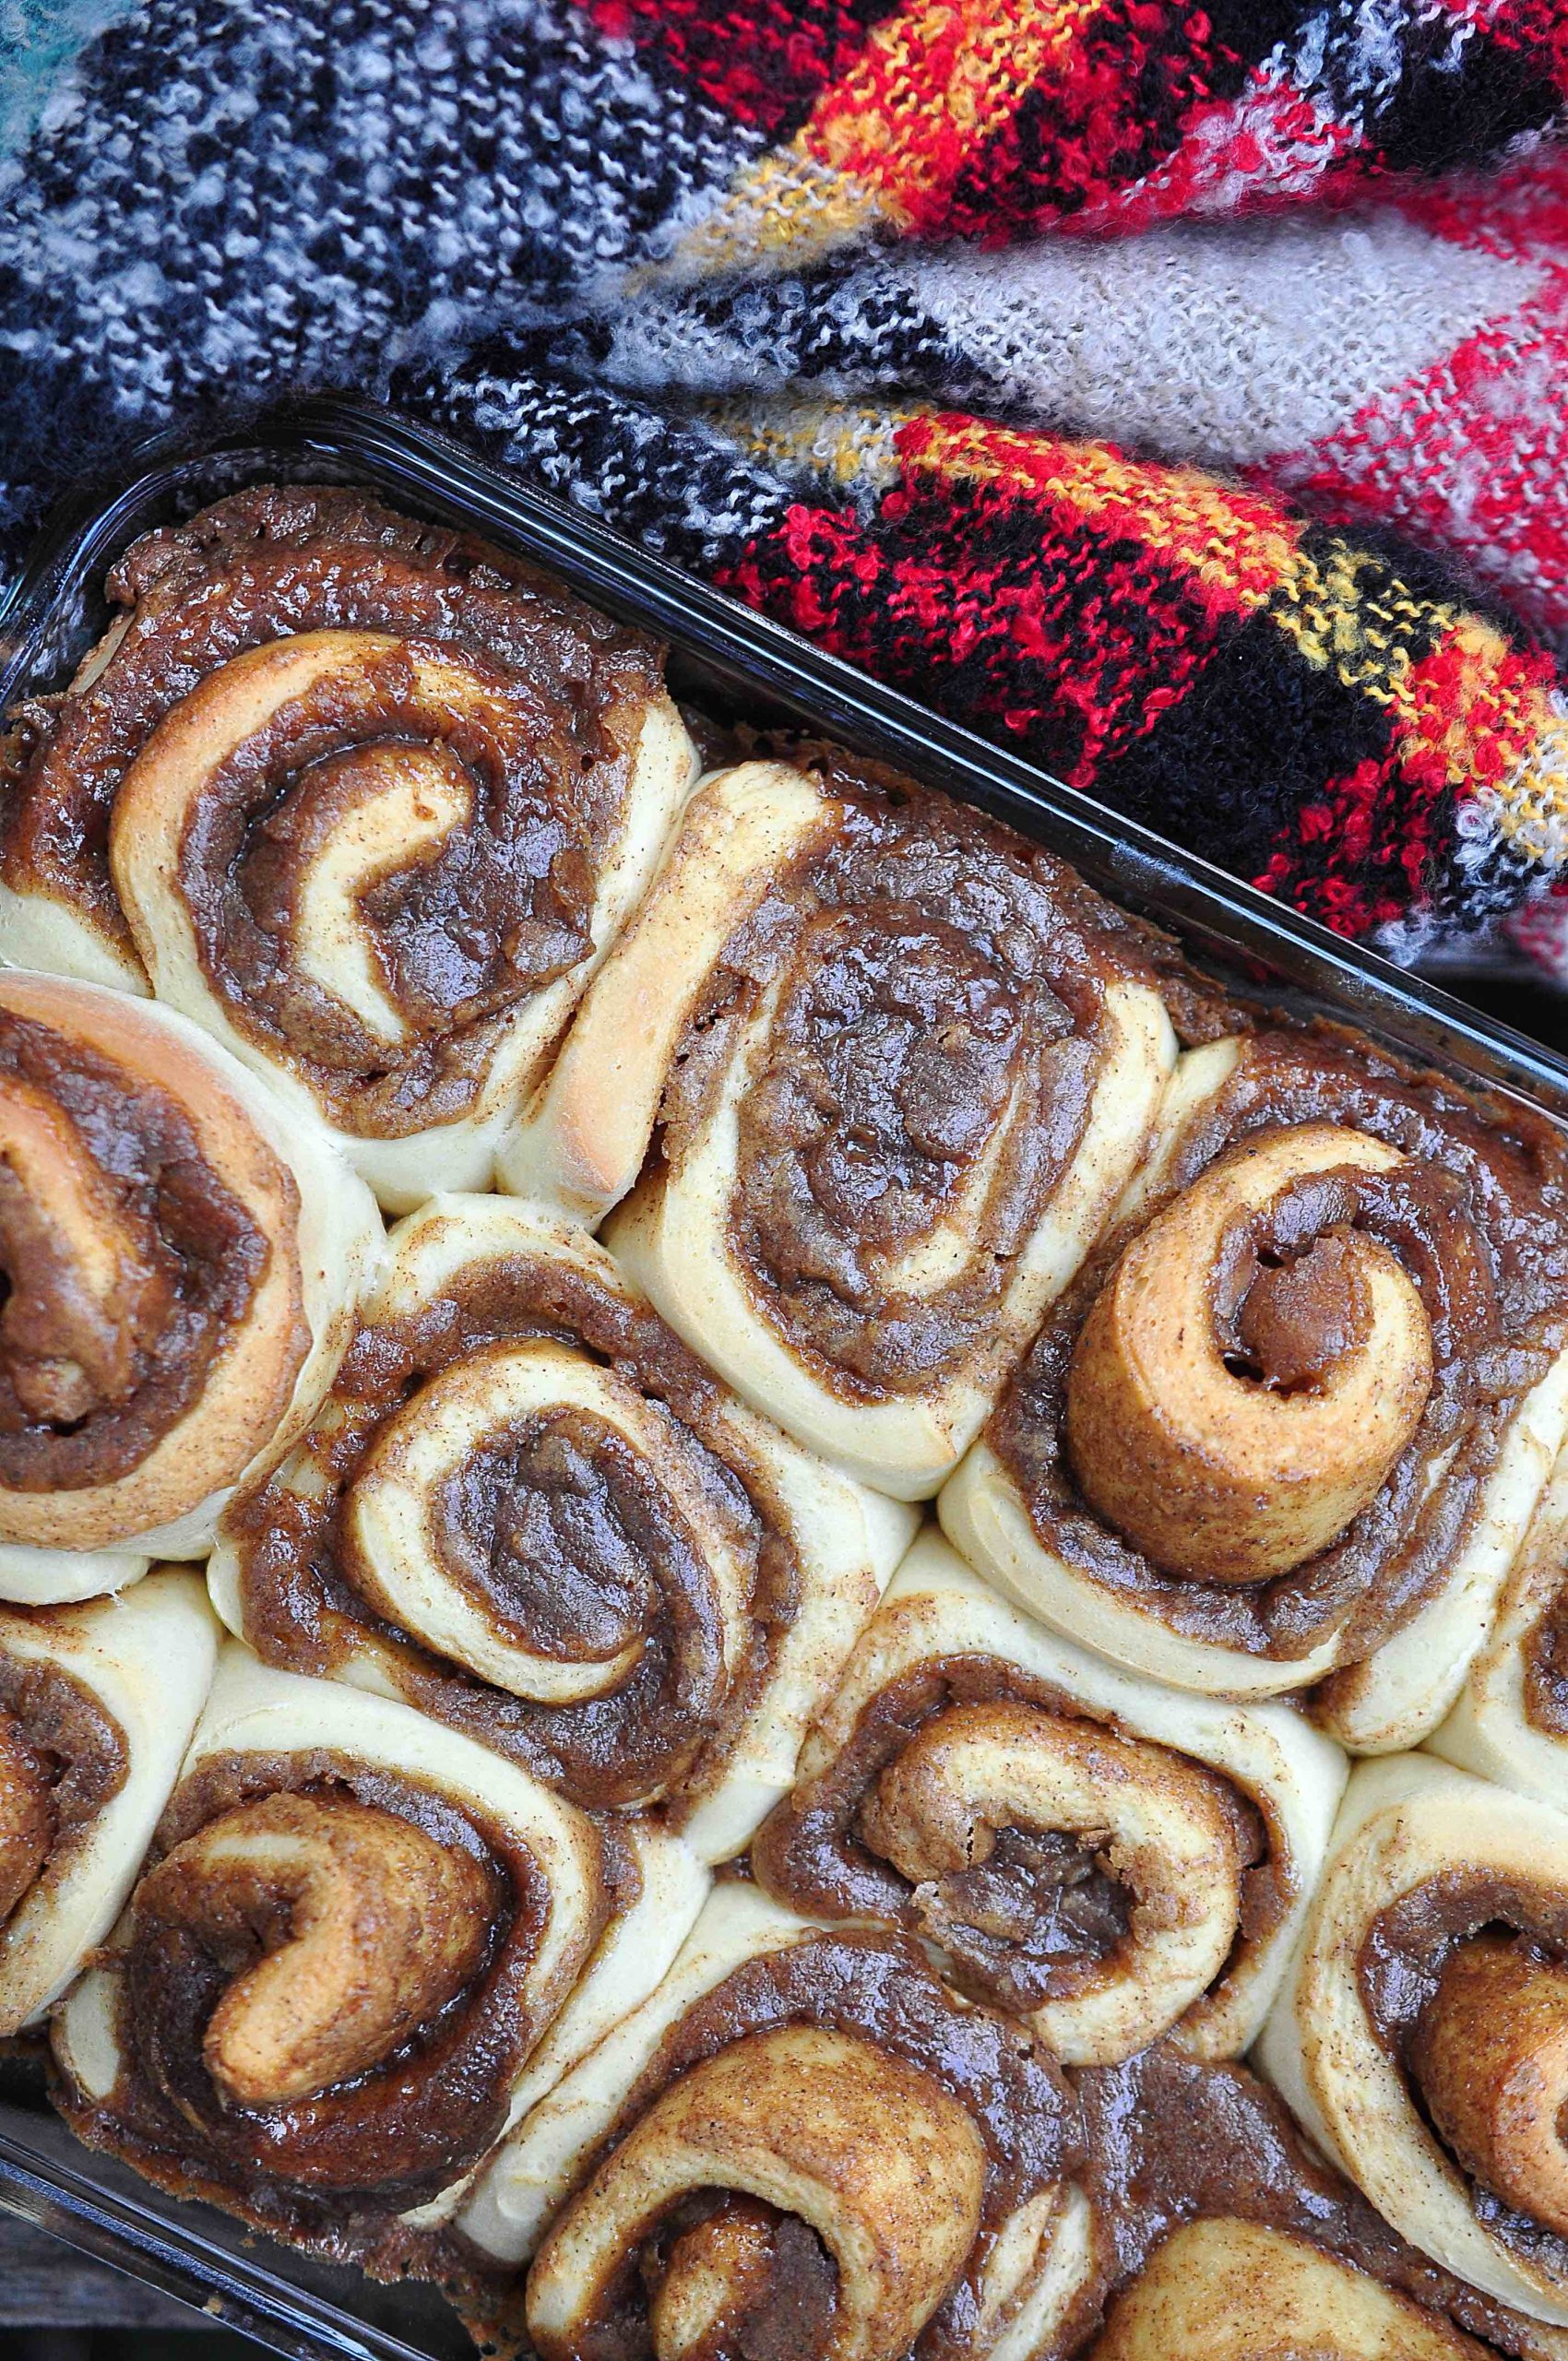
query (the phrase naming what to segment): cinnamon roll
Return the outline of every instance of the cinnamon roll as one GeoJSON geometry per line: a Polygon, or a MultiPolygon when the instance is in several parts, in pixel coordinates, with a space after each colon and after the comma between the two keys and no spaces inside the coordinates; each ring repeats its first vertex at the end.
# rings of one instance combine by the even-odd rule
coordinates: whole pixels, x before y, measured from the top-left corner
{"type": "Polygon", "coordinates": [[[659,650],[474,537],[397,516],[358,491],[299,487],[252,490],[136,543],[109,577],[118,617],[63,696],[22,708],[1,768],[6,817],[0,841],[0,915],[16,956],[156,995],[195,1019],[336,1133],[386,1205],[407,1209],[437,1186],[483,1186],[514,1102],[538,1079],[589,972],[641,892],[695,774],[692,744],[663,689],[659,650]]]}
{"type": "Polygon", "coordinates": [[[1285,1707],[1228,1705],[1160,1689],[1077,1650],[1002,1602],[932,1535],[911,1549],[802,1753],[795,1787],[757,1835],[753,1871],[775,1900],[822,1919],[888,1920],[924,1942],[960,1989],[1021,2018],[1068,2065],[1115,2063],[1169,2033],[1197,2057],[1239,2055],[1260,2027],[1315,1883],[1346,1774],[1345,1757],[1285,1707]]]}
{"type": "Polygon", "coordinates": [[[1431,1750],[1462,1768],[1552,1805],[1568,1800],[1568,1453],[1564,1450],[1544,1491],[1507,1584],[1493,1627],[1471,1668],[1455,1708],[1429,1742],[1431,1750]]]}
{"type": "MultiPolygon", "coordinates": [[[[743,1883],[719,1886],[664,1984],[565,2079],[493,2162],[459,2218],[460,2236],[499,2263],[533,2260],[526,2288],[527,2333],[541,2361],[650,2349],[663,2361],[720,2350],[790,2352],[892,2361],[908,2353],[1024,2361],[1077,2323],[1095,2273],[1090,2216],[1074,2177],[1082,2160],[1075,2102],[1056,2066],[1021,2032],[950,1994],[901,1937],[823,1929],[797,1919],[743,1883]]],[[[517,2333],[505,2308],[484,2327],[517,2333]]]]}
{"type": "Polygon", "coordinates": [[[737,1852],[791,1777],[798,1746],[909,1538],[912,1513],[814,1461],[731,1396],[627,1285],[610,1256],[580,1229],[517,1200],[439,1197],[393,1232],[387,1272],[327,1400],[297,1452],[229,1513],[209,1572],[221,1616],[269,1662],[385,1689],[506,1754],[584,1806],[653,1808],[708,1860],[737,1852]]]}
{"type": "Polygon", "coordinates": [[[1131,1188],[1104,1250],[1055,1306],[980,1441],[944,1493],[939,1513],[958,1550],[1047,1620],[1129,1667],[1181,1687],[1246,1697],[1310,1690],[1317,1716],[1352,1751],[1381,1752],[1417,1742],[1444,1715],[1483,1637],[1568,1419],[1568,1234],[1563,1145],[1543,1118],[1492,1122],[1434,1077],[1413,1077],[1324,1032],[1275,1032],[1207,1044],[1186,1054],[1168,1093],[1152,1157],[1131,1188]]]}
{"type": "Polygon", "coordinates": [[[1064,2339],[1050,2340],[1033,2360],[1185,2361],[1212,2350],[1216,2361],[1430,2361],[1500,2353],[1542,2361],[1565,2361],[1568,2335],[1482,2292],[1414,2248],[1306,2141],[1277,2092],[1236,2062],[1206,2062],[1165,2040],[1117,2066],[1084,2069],[1075,2075],[1087,2155],[1079,2176],[1094,2232],[1097,2265],[1087,2305],[1064,2339]]]}
{"type": "Polygon", "coordinates": [[[1186,2361],[1200,2353],[1210,2361],[1485,2361],[1491,2351],[1434,2313],[1306,2241],[1262,2225],[1221,2219],[1196,2221],[1173,2233],[1112,2308],[1104,2331],[1090,2349],[1089,2361],[1186,2361]]]}
{"type": "Polygon", "coordinates": [[[658,1942],[657,1913],[691,1924],[703,1875],[676,1840],[648,1830],[610,1833],[510,1763],[396,1702],[272,1670],[231,1646],[131,1902],[109,1948],[65,2001],[53,2030],[61,2109],[80,2138],[120,2155],[168,2191],[205,2197],[282,2239],[381,2273],[445,2274],[444,2227],[487,2154],[557,2076],[656,1981],[664,1959],[638,1963],[615,1937],[628,1910],[658,1942]]]}
{"type": "Polygon", "coordinates": [[[169,1568],[150,1574],[125,1596],[47,1608],[0,1610],[0,2039],[41,2018],[114,1923],[172,1787],[208,1691],[216,1654],[216,1630],[198,1575],[169,1568]]]}
{"type": "Polygon", "coordinates": [[[1352,1777],[1301,1942],[1262,2037],[1258,2057],[1317,2144],[1352,2177],[1384,2218],[1414,2246],[1488,2295],[1538,2319],[1568,2328],[1568,2158],[1560,2121],[1568,2097],[1568,1816],[1420,1754],[1359,1767],[1352,1777]]]}
{"type": "Polygon", "coordinates": [[[209,1544],[220,1508],[239,1479],[287,1446],[313,1415],[334,1373],[382,1245],[383,1229],[371,1194],[316,1128],[291,1122],[271,1092],[180,1017],[98,987],[13,971],[0,977],[0,1597],[35,1604],[79,1598],[134,1580],[155,1556],[199,1557],[209,1544]]]}
{"type": "Polygon", "coordinates": [[[625,1196],[608,1241],[664,1316],[741,1393],[800,1440],[893,1494],[931,1494],[977,1430],[1045,1308],[1079,1264],[1136,1162],[1175,1051],[1171,1024],[1133,930],[1051,857],[971,812],[829,753],[808,768],[761,760],[715,775],[698,791],[647,900],[594,984],[541,1096],[500,1167],[508,1184],[595,1225],[625,1196]]]}

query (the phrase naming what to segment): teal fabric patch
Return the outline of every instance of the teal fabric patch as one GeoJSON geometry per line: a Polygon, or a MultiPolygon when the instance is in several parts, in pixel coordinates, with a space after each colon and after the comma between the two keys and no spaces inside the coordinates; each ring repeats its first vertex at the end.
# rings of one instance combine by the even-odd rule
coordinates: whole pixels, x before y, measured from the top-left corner
{"type": "Polygon", "coordinates": [[[131,15],[137,0],[0,0],[0,155],[19,146],[36,125],[49,100],[79,49],[111,26],[131,15]]]}

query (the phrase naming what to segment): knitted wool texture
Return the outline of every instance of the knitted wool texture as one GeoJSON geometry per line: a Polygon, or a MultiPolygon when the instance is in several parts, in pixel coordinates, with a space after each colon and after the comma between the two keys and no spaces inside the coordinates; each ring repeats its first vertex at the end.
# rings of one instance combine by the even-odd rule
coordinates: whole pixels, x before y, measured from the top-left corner
{"type": "Polygon", "coordinates": [[[149,433],[295,387],[360,386],[450,427],[768,611],[1325,920],[1401,953],[1522,908],[1543,956],[1557,943],[1540,897],[1568,868],[1568,727],[1552,649],[1568,641],[1568,474],[1563,466],[1568,179],[1562,150],[1568,18],[1550,0],[154,0],[99,30],[11,114],[33,119],[0,173],[0,525],[15,555],[64,477],[149,433]]]}

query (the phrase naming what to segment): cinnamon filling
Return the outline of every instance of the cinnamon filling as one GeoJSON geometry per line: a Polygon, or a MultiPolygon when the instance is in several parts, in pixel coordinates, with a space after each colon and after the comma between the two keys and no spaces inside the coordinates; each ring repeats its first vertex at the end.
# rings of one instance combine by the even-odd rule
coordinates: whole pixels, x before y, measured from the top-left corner
{"type": "Polygon", "coordinates": [[[37,1021],[3,1010],[0,1018],[0,1486],[18,1491],[67,1490],[105,1485],[135,1469],[199,1397],[208,1370],[246,1312],[267,1265],[269,1244],[243,1204],[210,1171],[189,1118],[167,1094],[127,1074],[88,1047],[37,1021]],[[7,1103],[16,1121],[8,1147],[5,1141],[7,1103]]]}
{"type": "Polygon", "coordinates": [[[505,1753],[588,1807],[632,1802],[689,1773],[761,1684],[793,1614],[800,1572],[787,1521],[763,1472],[737,1460],[721,1387],[651,1311],[621,1299],[561,1266],[515,1256],[458,1274],[426,1311],[408,1323],[362,1327],[304,1449],[311,1464],[306,1484],[267,1481],[231,1509],[225,1528],[240,1550],[248,1634],[267,1662],[323,1674],[349,1662],[367,1642],[397,1651],[399,1683],[413,1703],[505,1753]],[[690,1536],[626,1444],[590,1415],[564,1412],[485,1442],[443,1489],[435,1534],[445,1571],[503,1631],[520,1631],[538,1652],[569,1661],[608,1654],[607,1642],[636,1651],[630,1669],[603,1693],[559,1703],[513,1696],[429,1654],[374,1608],[347,1513],[349,1491],[386,1423],[429,1378],[494,1344],[529,1337],[553,1337],[612,1367],[669,1413],[708,1516],[751,1569],[753,1646],[727,1676],[719,1614],[690,1536]]]}
{"type": "Polygon", "coordinates": [[[6,1922],[41,1878],[61,1878],[91,1824],[123,1786],[130,1767],[125,1734],[96,1697],[81,1683],[55,1667],[12,1654],[0,1644],[0,1951],[4,1945],[6,1922]]]}
{"type": "Polygon", "coordinates": [[[739,1111],[738,1180],[731,1212],[731,1240],[759,1313],[828,1387],[857,1402],[893,1397],[936,1380],[987,1344],[1013,1267],[1082,1137],[1102,1055],[1101,1004],[1109,982],[1147,973],[1141,942],[1050,857],[990,821],[831,752],[812,762],[846,813],[830,840],[801,856],[731,939],[678,1049],[662,1108],[661,1155],[674,1168],[708,1108],[737,1031],[771,995],[767,1044],[739,1111]]]}
{"type": "Polygon", "coordinates": [[[820,2236],[804,2222],[754,2199],[717,2191],[693,2198],[665,2219],[639,2260],[656,2354],[681,2361],[819,2361],[834,2333],[838,2272],[820,2236]]]}
{"type": "Polygon", "coordinates": [[[1234,1315],[1234,1345],[1227,1365],[1273,1391],[1289,1393],[1315,1390],[1358,1343],[1365,1324],[1365,1302],[1346,1234],[1330,1230],[1289,1260],[1267,1260],[1260,1253],[1234,1315]]]}
{"type": "Polygon", "coordinates": [[[1568,1736],[1568,1589],[1566,1585],[1546,1607],[1523,1641],[1523,1700],[1526,1720],[1549,1736],[1568,1736]]]}
{"type": "Polygon", "coordinates": [[[722,1703],[723,1667],[714,1630],[693,1608],[702,1588],[692,1539],[624,1438],[589,1412],[566,1407],[482,1445],[444,1486],[438,1512],[438,1537],[443,1565],[455,1578],[491,1602],[498,1621],[515,1629],[535,1652],[564,1660],[601,1660],[635,1644],[668,1612],[682,1686],[722,1703]]]}
{"type": "Polygon", "coordinates": [[[1337,1124],[1398,1149],[1406,1160],[1383,1176],[1326,1173],[1290,1191],[1262,1225],[1233,1238],[1216,1261],[1212,1285],[1218,1341],[1239,1387],[1307,1398],[1328,1384],[1357,1347],[1361,1313],[1347,1268],[1358,1238],[1392,1256],[1418,1290],[1432,1340],[1430,1387],[1413,1439],[1347,1525],[1296,1565],[1251,1578],[1217,1578],[1186,1561],[1158,1561],[1092,1505],[1069,1448],[1069,1394],[1076,1353],[1116,1262],[1114,1240],[1060,1299],[988,1427],[987,1439],[1021,1491],[1040,1542],[1078,1572],[1186,1636],[1289,1661],[1336,1634],[1336,1661],[1354,1665],[1416,1613],[1441,1580],[1477,1511],[1510,1416],[1568,1335],[1568,1281],[1555,1240],[1563,1178],[1559,1143],[1526,1120],[1504,1132],[1431,1076],[1413,1080],[1374,1054],[1353,1057],[1327,1033],[1253,1035],[1230,1076],[1179,1141],[1162,1208],[1173,1208],[1221,1156],[1311,1124],[1337,1124]]]}
{"type": "Polygon", "coordinates": [[[1069,1989],[1083,1973],[1111,1957],[1126,1940],[1132,1918],[1131,1897],[1106,1862],[1104,1839],[1075,1837],[1060,1832],[1011,1828],[1001,1831],[984,1857],[967,1868],[914,1885],[910,1899],[911,1916],[921,1933],[943,1948],[975,1981],[1027,2008],[1069,1989]]]}
{"type": "Polygon", "coordinates": [[[1360,1952],[1360,1981],[1368,2014],[1381,2045],[1403,2070],[1418,2107],[1464,2177],[1478,2221],[1523,2256],[1568,2274],[1568,2151],[1562,2142],[1568,2078],[1568,1913],[1560,1894],[1505,1877],[1459,1871],[1432,1879],[1384,1908],[1368,1929],[1360,1952]]]}
{"type": "MultiPolygon", "coordinates": [[[[945,1869],[932,1859],[918,1876],[885,1810],[879,1784],[919,1738],[957,1709],[1002,1702],[1058,1717],[1068,1729],[1086,1726],[1072,1702],[1003,1660],[978,1656],[929,1660],[880,1689],[834,1762],[814,1780],[802,1784],[777,1806],[753,1843],[754,1873],[775,1898],[807,1916],[872,1916],[895,1922],[937,1944],[961,1989],[1022,2015],[1082,1988],[1124,1946],[1133,1928],[1135,1898],[1112,1864],[1103,1834],[1006,1825],[945,1869]]],[[[1185,1765],[1230,1821],[1238,1896],[1239,1940],[1262,1940],[1289,1905],[1289,1871],[1273,1850],[1259,1807],[1217,1776],[1185,1765]]]]}
{"type": "Polygon", "coordinates": [[[6,1920],[33,1884],[54,1843],[55,1818],[48,1779],[18,1721],[11,1714],[0,1712],[0,1927],[6,1920]]]}

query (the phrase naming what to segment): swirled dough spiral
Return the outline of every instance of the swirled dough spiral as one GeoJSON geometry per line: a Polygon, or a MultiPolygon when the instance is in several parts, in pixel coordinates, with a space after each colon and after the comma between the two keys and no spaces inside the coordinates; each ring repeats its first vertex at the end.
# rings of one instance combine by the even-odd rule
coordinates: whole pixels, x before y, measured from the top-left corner
{"type": "Polygon", "coordinates": [[[1074,2077],[1084,2118],[1086,2160],[1081,2175],[1103,2267],[1076,2319],[1034,2361],[1179,2361],[1213,2352],[1217,2361],[1374,2361],[1505,2353],[1521,2361],[1564,2361],[1568,2334],[1496,2299],[1410,2246],[1306,2139],[1276,2090],[1236,2062],[1206,2062],[1164,2041],[1117,2066],[1081,2069],[1074,2077]],[[1106,2332],[1095,2342],[1094,2320],[1103,2315],[1106,2332]]]}
{"type": "Polygon", "coordinates": [[[1359,1766],[1352,1777],[1301,1941],[1263,2035],[1258,2055],[1310,2133],[1407,2240],[1479,2288],[1539,2320],[1568,2327],[1568,2157],[1561,2129],[1568,2070],[1568,1815],[1495,1787],[1421,1754],[1359,1766]]]}
{"type": "Polygon", "coordinates": [[[464,2235],[502,2261],[534,2260],[527,2288],[528,2332],[547,2361],[609,2350],[628,2306],[644,2343],[669,2361],[701,2351],[717,2318],[748,2317],[758,2337],[787,2324],[812,2355],[982,2355],[1015,2361],[1046,2349],[1081,2301],[1096,2270],[1087,2209],[1071,2178],[1079,2154],[1073,2097],[1047,2056],[1000,2020],[945,1993],[912,1948],[895,1936],[834,1932],[798,1919],[743,1884],[719,1886],[661,1987],[567,2077],[491,2165],[459,2220],[464,2235]]]}
{"type": "Polygon", "coordinates": [[[1129,1667],[1181,1687],[1243,1697],[1307,1691],[1324,1725],[1354,1752],[1391,1752],[1429,1734],[1449,1708],[1480,1644],[1568,1420],[1568,1271],[1564,1151],[1545,1121],[1503,1131],[1431,1077],[1414,1080],[1324,1036],[1282,1032],[1213,1042],[1185,1053],[1167,1093],[1152,1153],[1118,1211],[1102,1251],[1055,1306],[982,1437],[941,1496],[940,1517],[959,1551],[1037,1614],[1129,1667]]]}
{"type": "Polygon", "coordinates": [[[492,1752],[397,1703],[271,1669],[231,1645],[142,1875],[108,1952],[72,1991],[54,2026],[64,2113],[89,2143],[119,2153],[174,2194],[201,2194],[286,2240],[382,2271],[445,2272],[445,2225],[487,2153],[558,2076],[650,1987],[673,1948],[649,1921],[647,1902],[683,1928],[699,1905],[703,1874],[678,1841],[645,1829],[612,1834],[492,1752]],[[628,1960],[622,1936],[630,1918],[652,1940],[646,1961],[628,1960]]]}
{"type": "Polygon", "coordinates": [[[228,1517],[209,1573],[220,1613],[268,1660],[395,1692],[501,1750],[586,1806],[653,1807],[709,1860],[737,1852],[791,1775],[800,1741],[909,1538],[912,1513],[813,1460],[731,1396],[630,1289],[610,1256],[578,1228],[516,1200],[436,1198],[393,1233],[387,1274],[328,1400],[300,1450],[228,1517]]]}
{"type": "Polygon", "coordinates": [[[1051,857],[937,797],[856,773],[837,757],[811,769],[757,761],[715,775],[699,789],[649,895],[585,1001],[542,1097],[501,1166],[509,1184],[594,1224],[632,1192],[608,1233],[613,1250],[671,1323],[742,1393],[799,1439],[886,1490],[909,1499],[932,1493],[975,1432],[1047,1305],[1075,1272],[1134,1167],[1175,1052],[1164,1003],[1128,931],[1051,857]]]}
{"type": "Polygon", "coordinates": [[[593,2315],[605,2302],[633,2249],[671,2210],[717,2186],[740,2201],[675,2234],[649,2311],[658,2361],[701,2354],[719,2322],[770,2300],[831,2321],[834,2349],[874,2361],[898,2361],[959,2276],[980,2230],[986,2156],[979,2133],[963,2106],[929,2075],[857,2038],[799,2023],[752,2035],[702,2062],[659,2096],[612,2154],[546,2247],[534,2274],[529,2326],[543,2361],[562,2361],[584,2350],[593,2315]],[[804,2252],[813,2233],[823,2252],[792,2271],[782,2224],[789,2220],[804,2252]]]}
{"type": "Polygon", "coordinates": [[[1490,2349],[1375,2279],[1304,2241],[1259,2225],[1219,2219],[1195,2222],[1175,2231],[1115,2305],[1087,2361],[1186,2361],[1200,2353],[1208,2361],[1483,2361],[1490,2349]]]}
{"type": "Polygon", "coordinates": [[[0,1610],[0,2038],[40,2019],[113,1925],[172,1787],[208,1692],[216,1656],[217,1630],[198,1575],[172,1568],[153,1572],[123,1596],[30,1611],[0,1610]]]}
{"type": "Polygon", "coordinates": [[[1198,2057],[1240,2055],[1260,2027],[1315,1883],[1347,1769],[1340,1751],[1281,1707],[1221,1705],[1130,1677],[1035,1624],[987,1589],[936,1536],[923,1536],[909,1553],[802,1752],[795,1788],[762,1828],[752,1856],[756,1877],[778,1902],[816,1917],[890,1920],[933,1947],[947,1976],[976,1998],[1021,2016],[1067,2064],[1114,2063],[1169,2033],[1198,2057]]]}
{"type": "Polygon", "coordinates": [[[589,973],[640,895],[695,775],[693,747],[663,688],[659,651],[486,543],[393,515],[358,493],[304,487],[246,492],[134,546],[110,578],[122,614],[62,698],[25,708],[12,748],[0,872],[0,910],[14,954],[95,979],[155,992],[270,1078],[301,1115],[327,1123],[386,1205],[406,1210],[437,1186],[482,1186],[517,1101],[534,1087],[589,973]]]}
{"type": "Polygon", "coordinates": [[[1227,1287],[1227,1244],[1297,1183],[1328,1173],[1381,1174],[1396,1168],[1398,1153],[1332,1125],[1268,1134],[1212,1166],[1127,1247],[1095,1300],[1075,1352],[1067,1381],[1067,1447],[1081,1487],[1096,1510],[1163,1571],[1224,1584],[1250,1584],[1289,1572],[1326,1548],[1380,1492],[1420,1422],[1432,1386],[1432,1337],[1419,1289],[1393,1252],[1347,1222],[1357,1206],[1336,1193],[1308,1217],[1335,1224],[1294,1261],[1252,1268],[1227,1287]],[[1225,1299],[1243,1284],[1246,1291],[1232,1313],[1225,1299]]]}
{"type": "Polygon", "coordinates": [[[282,1451],[308,1421],[331,1381],[382,1246],[383,1229],[372,1196],[316,1127],[290,1121],[270,1091],[182,1018],[98,987],[11,970],[0,976],[0,1262],[6,1286],[0,1319],[0,1596],[32,1604],[79,1598],[134,1580],[154,1556],[200,1556],[209,1545],[220,1508],[239,1479],[282,1451]]]}

